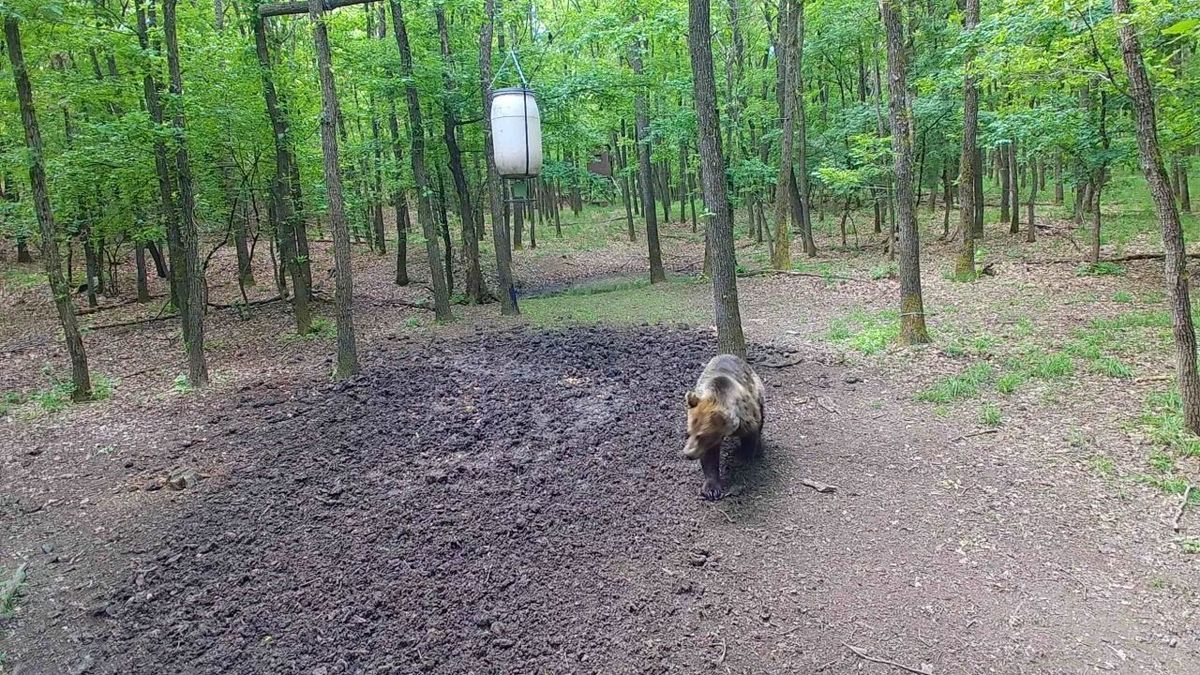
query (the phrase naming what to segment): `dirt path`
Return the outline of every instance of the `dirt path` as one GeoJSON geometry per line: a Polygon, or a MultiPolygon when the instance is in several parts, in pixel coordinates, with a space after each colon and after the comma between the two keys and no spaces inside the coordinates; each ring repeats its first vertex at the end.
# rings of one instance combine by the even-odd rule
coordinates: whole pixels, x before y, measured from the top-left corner
{"type": "MultiPolygon", "coordinates": [[[[682,394],[713,347],[704,330],[579,328],[542,333],[505,332],[377,350],[358,382],[287,391],[252,389],[200,422],[201,445],[183,441],[189,459],[208,458],[199,487],[136,493],[148,508],[89,554],[94,564],[64,569],[51,552],[33,561],[28,607],[6,649],[18,673],[281,672],[313,673],[406,672],[893,672],[858,659],[843,643],[916,668],[929,663],[935,673],[1186,672],[1197,663],[1195,597],[1186,568],[1167,572],[1139,551],[1143,500],[1121,501],[1091,488],[1067,465],[1046,465],[1013,446],[1007,432],[959,439],[968,430],[933,421],[880,373],[822,363],[816,348],[796,367],[761,369],[771,391],[767,456],[761,463],[733,469],[731,496],[713,506],[698,500],[699,468],[678,458],[682,394]],[[835,494],[818,494],[798,481],[805,476],[840,486],[835,494]],[[46,612],[53,589],[72,599],[46,612]],[[1173,591],[1157,594],[1144,581],[1153,576],[1173,591]]],[[[57,526],[48,520],[25,537],[57,526]]]]}

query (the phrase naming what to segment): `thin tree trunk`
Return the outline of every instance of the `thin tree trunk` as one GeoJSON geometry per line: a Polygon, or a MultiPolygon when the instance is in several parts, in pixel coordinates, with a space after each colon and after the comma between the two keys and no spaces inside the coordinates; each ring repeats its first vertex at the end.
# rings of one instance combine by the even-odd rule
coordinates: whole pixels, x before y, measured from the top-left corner
{"type": "MultiPolygon", "coordinates": [[[[1163,233],[1165,279],[1169,304],[1172,311],[1173,334],[1177,353],[1177,374],[1185,425],[1193,433],[1200,433],[1200,377],[1197,373],[1197,345],[1191,310],[1185,247],[1179,213],[1171,194],[1158,142],[1153,93],[1145,68],[1134,22],[1121,19],[1118,23],[1118,35],[1132,99],[1141,166],[1148,182],[1163,233]]],[[[1130,14],[1130,0],[1113,0],[1113,12],[1119,16],[1130,14]]]]}
{"type": "Polygon", "coordinates": [[[1009,188],[1009,200],[1011,204],[1010,225],[1010,234],[1016,234],[1020,232],[1019,214],[1020,210],[1019,187],[1019,167],[1016,140],[1009,144],[1008,152],[1009,188]]]}
{"type": "Polygon", "coordinates": [[[403,158],[403,153],[394,102],[389,105],[388,127],[391,138],[394,159],[393,174],[392,178],[394,183],[392,190],[397,236],[395,284],[399,286],[407,286],[410,282],[407,269],[407,235],[409,228],[408,206],[405,192],[401,186],[401,169],[403,158]]]}
{"type": "Polygon", "coordinates": [[[1056,153],[1055,157],[1054,176],[1054,205],[1062,205],[1064,201],[1064,189],[1062,171],[1063,167],[1062,162],[1062,157],[1061,153],[1056,153]]]}
{"type": "Polygon", "coordinates": [[[795,77],[798,23],[802,8],[799,0],[780,0],[780,33],[777,39],[777,49],[780,53],[779,62],[779,91],[776,98],[780,101],[781,125],[780,158],[774,198],[774,250],[771,260],[774,269],[784,270],[791,269],[789,203],[792,187],[794,141],[795,77]]]}
{"type": "Polygon", "coordinates": [[[86,354],[68,286],[62,272],[55,224],[48,193],[42,155],[43,148],[34,105],[31,86],[24,59],[18,22],[11,12],[4,17],[6,49],[9,55],[29,157],[28,165],[35,211],[40,231],[42,260],[47,275],[52,297],[64,331],[65,340],[72,367],[72,401],[83,401],[91,398],[92,390],[86,354]]]}
{"type": "Polygon", "coordinates": [[[494,246],[497,263],[497,279],[502,315],[519,315],[519,309],[512,283],[511,264],[511,254],[507,224],[504,218],[500,181],[494,161],[493,146],[493,133],[490,118],[491,107],[492,45],[495,20],[495,0],[484,0],[485,14],[480,37],[480,77],[483,102],[484,152],[487,164],[486,188],[490,211],[494,246]]]}
{"type": "Polygon", "coordinates": [[[99,276],[100,272],[100,263],[89,228],[84,231],[82,238],[82,244],[85,260],[85,285],[88,305],[95,308],[98,304],[97,296],[100,284],[99,276]]]}
{"type": "Polygon", "coordinates": [[[337,332],[337,363],[335,376],[339,378],[353,377],[359,373],[359,365],[353,315],[353,286],[351,264],[351,244],[346,217],[339,163],[339,152],[336,125],[339,116],[323,0],[309,0],[309,17],[311,22],[322,96],[322,114],[320,120],[323,160],[323,173],[326,185],[330,225],[334,242],[335,288],[335,305],[337,332]]]}
{"type": "Polygon", "coordinates": [[[184,271],[184,287],[179,295],[187,301],[180,307],[189,366],[189,384],[198,388],[207,386],[209,378],[204,351],[204,313],[206,305],[204,271],[199,260],[198,225],[195,218],[195,200],[187,142],[183,102],[183,88],[175,18],[176,0],[165,0],[163,7],[163,29],[171,84],[170,89],[176,108],[173,120],[176,148],[176,165],[179,192],[180,226],[184,271]]]}
{"type": "Polygon", "coordinates": [[[925,323],[921,289],[918,233],[913,206],[912,145],[908,103],[907,105],[906,57],[900,11],[897,0],[880,0],[880,8],[886,30],[889,98],[889,119],[895,151],[895,170],[897,214],[899,235],[899,270],[901,291],[900,314],[900,341],[905,345],[928,343],[929,338],[925,323]]]}
{"type": "Polygon", "coordinates": [[[135,247],[136,280],[137,302],[142,303],[146,303],[151,300],[148,288],[144,245],[137,243],[135,247]]]}
{"type": "Polygon", "coordinates": [[[746,356],[746,350],[741,321],[737,289],[732,216],[726,191],[726,180],[716,99],[716,87],[712,56],[709,0],[689,0],[689,20],[688,43],[693,73],[693,85],[698,128],[698,144],[703,195],[706,208],[706,257],[713,286],[714,305],[719,352],[746,356]]]}
{"type": "Polygon", "coordinates": [[[1037,174],[1036,163],[1031,159],[1029,163],[1030,176],[1028,181],[1030,186],[1029,197],[1027,204],[1027,225],[1025,241],[1031,243],[1036,242],[1035,207],[1035,201],[1039,186],[1039,182],[1037,174]]]}
{"type": "Polygon", "coordinates": [[[1091,209],[1092,215],[1091,250],[1091,261],[1093,265],[1098,264],[1100,259],[1101,237],[1101,211],[1099,207],[1102,189],[1103,185],[1094,185],[1089,192],[1091,198],[1095,200],[1095,208],[1091,209]]]}
{"type": "MultiPolygon", "coordinates": [[[[969,48],[965,55],[964,100],[964,132],[959,164],[959,197],[960,213],[959,223],[962,239],[962,246],[956,259],[955,274],[959,279],[971,279],[975,278],[976,190],[977,176],[978,110],[979,102],[977,86],[972,70],[974,51],[969,48]]],[[[966,32],[973,33],[979,21],[979,0],[965,0],[964,28],[966,32]]],[[[947,222],[949,218],[949,200],[947,200],[947,222]]]]}
{"type": "Polygon", "coordinates": [[[312,331],[310,303],[311,285],[310,264],[307,254],[306,236],[300,236],[304,228],[303,218],[297,211],[296,197],[298,193],[289,187],[293,179],[294,160],[290,147],[290,133],[286,116],[280,106],[272,72],[264,21],[255,13],[252,23],[267,112],[272,126],[274,146],[275,172],[271,182],[271,210],[275,215],[279,242],[285,246],[280,251],[280,256],[291,278],[294,291],[291,300],[297,335],[305,335],[312,331]],[[299,247],[302,240],[305,248],[299,247]]]}
{"type": "MultiPolygon", "coordinates": [[[[458,120],[448,101],[443,103],[443,134],[448,153],[449,167],[457,196],[464,241],[463,258],[465,293],[470,301],[481,305],[488,296],[480,265],[477,233],[472,225],[474,210],[462,161],[462,155],[457,138],[458,120]]],[[[454,90],[449,68],[453,62],[443,4],[435,4],[435,15],[437,20],[443,64],[443,84],[447,92],[454,90]]],[[[450,259],[448,246],[446,259],[450,259]]]]}
{"type": "Polygon", "coordinates": [[[651,149],[649,135],[649,115],[645,84],[640,82],[643,73],[642,54],[645,49],[645,37],[637,36],[628,61],[639,84],[635,97],[636,128],[638,139],[638,155],[640,179],[642,185],[643,209],[645,218],[651,283],[665,282],[666,276],[661,257],[651,161],[651,149]]]}
{"type": "Polygon", "coordinates": [[[427,196],[430,190],[425,161],[425,144],[423,123],[417,88],[413,78],[412,56],[402,7],[399,0],[390,0],[393,16],[393,30],[401,59],[400,78],[404,81],[411,139],[410,158],[418,202],[418,219],[426,240],[426,248],[434,293],[435,316],[438,321],[445,322],[452,320],[449,292],[444,279],[435,271],[441,267],[442,260],[438,245],[436,228],[427,196]]]}

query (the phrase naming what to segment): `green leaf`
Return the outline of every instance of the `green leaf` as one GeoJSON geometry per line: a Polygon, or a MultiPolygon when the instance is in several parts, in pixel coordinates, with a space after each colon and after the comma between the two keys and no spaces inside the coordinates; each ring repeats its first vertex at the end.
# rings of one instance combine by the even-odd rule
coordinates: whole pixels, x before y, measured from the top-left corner
{"type": "Polygon", "coordinates": [[[1200,25],[1200,18],[1188,18],[1179,21],[1163,30],[1163,34],[1168,35],[1184,35],[1195,31],[1200,25]]]}

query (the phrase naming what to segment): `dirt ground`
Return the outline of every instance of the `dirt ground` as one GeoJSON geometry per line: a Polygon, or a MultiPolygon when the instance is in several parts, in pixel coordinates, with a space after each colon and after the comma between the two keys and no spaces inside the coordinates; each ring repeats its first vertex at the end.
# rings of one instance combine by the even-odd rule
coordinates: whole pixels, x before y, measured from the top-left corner
{"type": "MultiPolygon", "coordinates": [[[[1109,381],[1084,372],[1065,383],[1029,388],[1004,401],[1004,424],[981,428],[973,409],[954,404],[940,415],[913,395],[937,376],[962,370],[965,358],[942,347],[857,356],[827,338],[828,327],[849,311],[878,311],[895,304],[895,282],[866,275],[878,257],[834,256],[853,283],[810,277],[747,278],[740,285],[753,359],[768,386],[767,450],[756,464],[729,467],[730,495],[713,505],[699,500],[700,467],[681,458],[684,392],[715,347],[709,325],[544,326],[496,319],[494,307],[460,308],[457,324],[432,328],[427,312],[407,306],[425,292],[391,286],[389,260],[356,255],[363,376],[330,384],[331,342],[286,340],[288,316],[280,304],[255,307],[244,321],[231,311],[212,312],[210,353],[217,384],[205,394],[181,393],[171,383],[182,368],[173,321],[97,329],[87,335],[94,368],[118,380],[109,400],[43,415],[18,406],[0,423],[0,566],[28,563],[28,581],[0,629],[0,669],[15,673],[641,673],[901,673],[853,652],[934,673],[1200,673],[1199,573],[1167,524],[1178,500],[1133,479],[1148,450],[1127,423],[1154,381],[1109,381]],[[1099,476],[1088,467],[1101,450],[1116,466],[1116,478],[1099,476]],[[818,493],[805,480],[838,486],[818,493]]],[[[1152,263],[1120,279],[1075,276],[1071,270],[1003,263],[995,279],[966,286],[939,279],[934,245],[927,271],[927,304],[942,345],[958,330],[1031,322],[1033,338],[1056,342],[1085,317],[1116,310],[1105,303],[1116,289],[1155,287],[1152,263]]],[[[39,288],[0,293],[0,386],[28,392],[44,381],[40,364],[62,361],[39,288]]],[[[613,241],[601,251],[559,250],[545,233],[541,252],[518,254],[518,274],[529,294],[639,270],[641,247],[613,241]]],[[[701,250],[680,226],[666,264],[677,271],[697,264],[701,250]]],[[[147,315],[145,308],[123,307],[96,314],[94,325],[147,315]]],[[[708,306],[710,290],[698,283],[675,290],[688,305],[708,306]]],[[[1137,363],[1139,376],[1169,372],[1161,354],[1137,363]]],[[[1064,244],[1051,239],[1035,253],[1048,256],[1064,244]]]]}

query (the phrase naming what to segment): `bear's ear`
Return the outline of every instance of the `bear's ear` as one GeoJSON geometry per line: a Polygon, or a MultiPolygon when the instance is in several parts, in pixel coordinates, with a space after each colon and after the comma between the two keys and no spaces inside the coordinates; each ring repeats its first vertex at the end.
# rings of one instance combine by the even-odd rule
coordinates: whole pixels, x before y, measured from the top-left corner
{"type": "Polygon", "coordinates": [[[689,390],[685,396],[685,401],[688,408],[693,408],[697,406],[700,402],[700,398],[696,395],[694,391],[689,390]]]}

